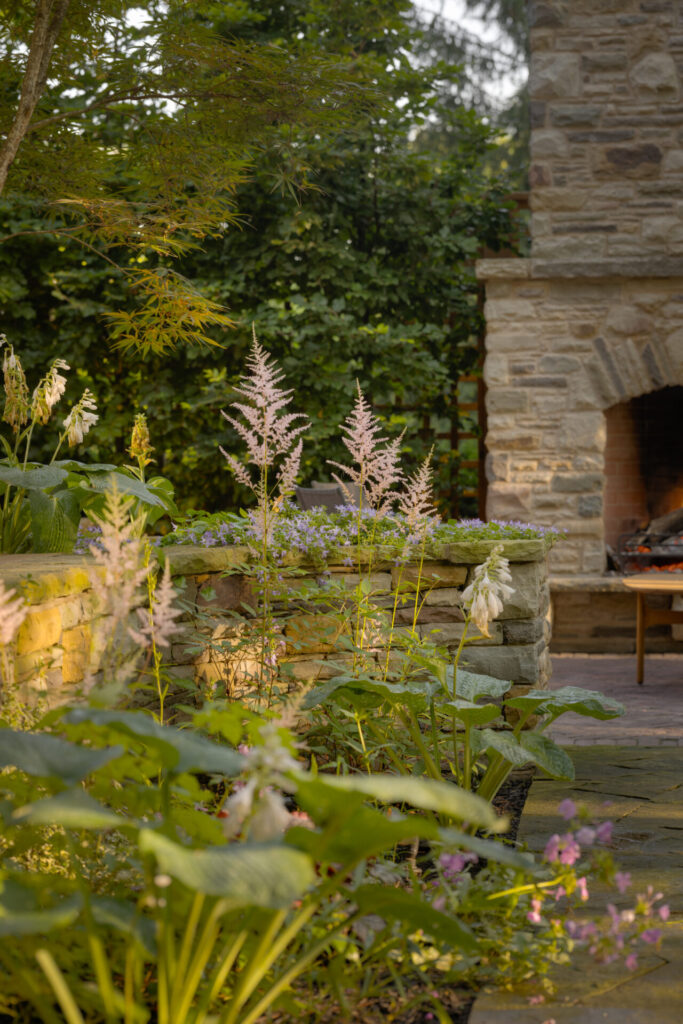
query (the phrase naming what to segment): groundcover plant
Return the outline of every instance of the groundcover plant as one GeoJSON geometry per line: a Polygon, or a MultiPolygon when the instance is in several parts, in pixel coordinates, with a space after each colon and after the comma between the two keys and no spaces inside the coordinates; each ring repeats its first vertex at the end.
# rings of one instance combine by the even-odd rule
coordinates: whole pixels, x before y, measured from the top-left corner
{"type": "MultiPolygon", "coordinates": [[[[542,859],[500,841],[509,825],[490,802],[510,767],[531,761],[555,776],[571,776],[571,763],[543,733],[549,721],[567,711],[607,718],[621,711],[615,702],[576,688],[504,698],[510,683],[465,672],[458,663],[472,624],[484,634],[508,594],[508,564],[494,544],[463,595],[466,628],[454,663],[413,629],[390,657],[374,657],[378,630],[391,651],[393,607],[376,605],[371,581],[374,550],[391,501],[402,503],[406,538],[398,564],[423,566],[431,519],[428,464],[403,486],[396,442],[385,441],[361,393],[346,432],[352,465],[346,475],[376,506],[341,510],[356,523],[355,561],[359,583],[340,604],[324,585],[312,607],[336,607],[346,626],[337,639],[347,671],[294,696],[277,688],[279,650],[272,594],[288,583],[273,553],[275,525],[286,520],[284,501],[293,484],[300,441],[275,369],[254,339],[251,375],[241,392],[249,461],[256,465],[256,509],[248,515],[248,549],[258,607],[249,627],[261,635],[252,699],[246,705],[191,689],[171,712],[161,655],[177,632],[178,607],[168,571],[158,577],[129,498],[111,491],[103,513],[96,557],[105,667],[89,674],[79,701],[37,717],[30,728],[16,728],[7,699],[12,640],[24,611],[13,592],[0,592],[3,687],[0,733],[0,1012],[17,1021],[254,1024],[277,1012],[282,1019],[315,1021],[333,1000],[340,1018],[358,1019],[357,1004],[391,996],[398,1010],[420,1001],[440,1022],[448,1019],[438,997],[444,985],[537,979],[581,942],[602,959],[622,958],[633,970],[639,944],[659,942],[657,923],[669,914],[658,893],[637,894],[634,906],[593,921],[583,913],[592,879],[628,889],[609,853],[610,823],[589,821],[575,805],[562,807],[568,831],[550,837],[542,859]],[[265,411],[258,375],[267,376],[277,408],[265,411]],[[519,715],[514,727],[501,718],[501,710],[519,715]]],[[[420,603],[420,573],[395,599],[420,603]]],[[[230,456],[234,472],[247,471],[230,456]]]]}

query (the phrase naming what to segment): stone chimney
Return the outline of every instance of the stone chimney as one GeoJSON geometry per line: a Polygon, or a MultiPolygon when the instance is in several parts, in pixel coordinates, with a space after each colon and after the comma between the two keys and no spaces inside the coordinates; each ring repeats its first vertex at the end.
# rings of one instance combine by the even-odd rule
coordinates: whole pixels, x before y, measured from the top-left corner
{"type": "Polygon", "coordinates": [[[606,434],[612,410],[652,391],[683,386],[683,4],[677,0],[533,0],[528,4],[531,35],[530,97],[532,118],[530,192],[532,246],[530,259],[480,260],[477,273],[486,286],[486,340],[488,518],[517,519],[558,526],[569,534],[552,556],[555,573],[599,574],[605,567],[604,499],[611,468],[605,461],[606,434]]]}

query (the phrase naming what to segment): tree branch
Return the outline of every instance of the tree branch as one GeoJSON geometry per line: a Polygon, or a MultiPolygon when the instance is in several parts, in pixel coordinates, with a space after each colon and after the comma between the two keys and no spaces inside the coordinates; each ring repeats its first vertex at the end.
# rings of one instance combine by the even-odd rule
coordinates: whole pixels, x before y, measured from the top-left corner
{"type": "Polygon", "coordinates": [[[34,25],[29,47],[29,51],[16,113],[5,140],[0,149],[0,195],[4,189],[9,171],[27,131],[37,104],[44,90],[48,75],[52,53],[71,0],[38,0],[34,25]]]}

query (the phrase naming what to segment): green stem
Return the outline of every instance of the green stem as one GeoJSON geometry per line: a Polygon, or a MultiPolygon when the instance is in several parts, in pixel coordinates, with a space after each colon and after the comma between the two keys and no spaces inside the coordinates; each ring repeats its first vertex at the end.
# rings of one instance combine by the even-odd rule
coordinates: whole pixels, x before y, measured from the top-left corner
{"type": "Polygon", "coordinates": [[[453,680],[453,698],[457,697],[457,673],[459,662],[466,640],[468,630],[471,619],[471,615],[466,615],[464,621],[463,632],[457,649],[454,657],[453,680]]]}
{"type": "Polygon", "coordinates": [[[85,1024],[84,1019],[80,1012],[69,986],[53,957],[47,949],[38,949],[35,954],[36,958],[52,989],[68,1024],[85,1024]]]}
{"type": "Polygon", "coordinates": [[[423,739],[419,725],[412,714],[408,711],[407,713],[399,715],[403,721],[407,725],[413,739],[421,754],[425,764],[425,768],[429,776],[434,779],[441,779],[442,775],[439,767],[435,762],[423,739]]]}

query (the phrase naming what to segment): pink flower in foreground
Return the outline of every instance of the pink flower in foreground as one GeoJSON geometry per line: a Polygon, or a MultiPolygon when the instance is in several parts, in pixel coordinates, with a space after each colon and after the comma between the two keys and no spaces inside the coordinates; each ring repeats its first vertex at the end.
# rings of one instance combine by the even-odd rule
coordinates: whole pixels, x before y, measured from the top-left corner
{"type": "Polygon", "coordinates": [[[532,898],[531,903],[531,909],[526,916],[530,923],[535,924],[541,924],[541,916],[540,912],[542,904],[541,900],[537,898],[532,898]]]}
{"type": "Polygon", "coordinates": [[[662,930],[655,928],[645,930],[640,936],[643,941],[648,944],[654,944],[658,943],[662,935],[662,930]]]}
{"type": "Polygon", "coordinates": [[[631,875],[627,872],[617,872],[615,876],[615,883],[620,894],[624,894],[631,884],[631,875]]]}
{"type": "Polygon", "coordinates": [[[595,833],[596,841],[598,842],[607,844],[611,841],[613,829],[613,823],[610,821],[606,821],[597,826],[595,833]]]}
{"type": "Polygon", "coordinates": [[[629,971],[633,971],[637,969],[638,964],[637,953],[630,953],[625,959],[625,965],[629,971]]]}
{"type": "Polygon", "coordinates": [[[670,916],[670,910],[669,906],[665,904],[658,908],[658,915],[662,921],[667,921],[670,916]]]}
{"type": "Polygon", "coordinates": [[[558,808],[558,812],[565,820],[569,820],[575,817],[577,812],[577,807],[574,801],[568,798],[561,802],[558,808]]]}
{"type": "Polygon", "coordinates": [[[596,838],[596,830],[588,826],[582,826],[576,833],[576,839],[579,844],[583,846],[591,846],[596,838]]]}
{"type": "Polygon", "coordinates": [[[586,902],[589,898],[589,894],[587,884],[587,879],[584,877],[580,877],[582,878],[577,879],[576,888],[582,901],[586,902]]]}
{"type": "Polygon", "coordinates": [[[562,864],[569,866],[573,865],[579,858],[581,854],[581,848],[571,833],[568,833],[559,838],[559,853],[556,859],[562,864]]]}

